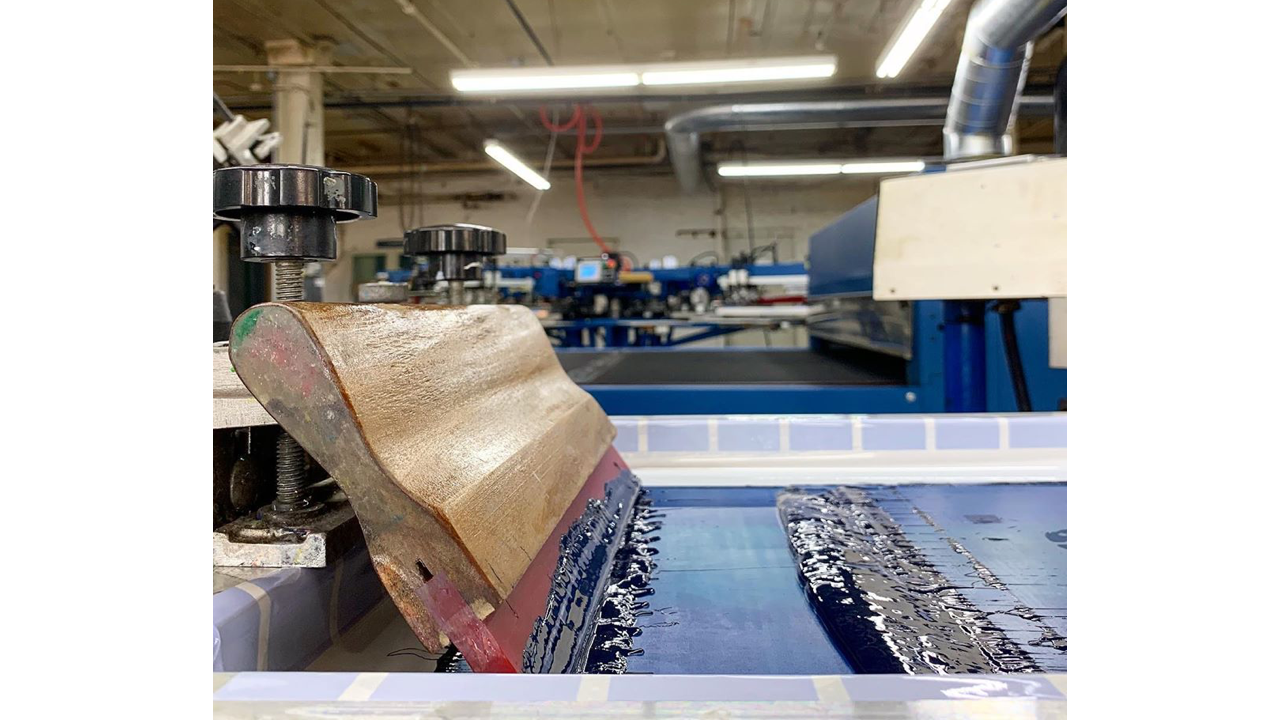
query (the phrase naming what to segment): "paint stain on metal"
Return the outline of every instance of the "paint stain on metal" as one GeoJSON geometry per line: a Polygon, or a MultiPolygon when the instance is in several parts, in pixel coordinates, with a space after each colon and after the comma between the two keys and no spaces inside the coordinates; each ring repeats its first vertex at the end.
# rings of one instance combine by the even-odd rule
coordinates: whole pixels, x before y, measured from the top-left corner
{"type": "Polygon", "coordinates": [[[337,206],[345,204],[346,200],[346,184],[339,178],[331,176],[326,176],[323,180],[323,192],[328,203],[333,206],[337,206]]]}
{"type": "Polygon", "coordinates": [[[238,346],[248,335],[252,333],[258,322],[262,312],[260,308],[251,308],[235,323],[233,336],[235,345],[238,346]]]}

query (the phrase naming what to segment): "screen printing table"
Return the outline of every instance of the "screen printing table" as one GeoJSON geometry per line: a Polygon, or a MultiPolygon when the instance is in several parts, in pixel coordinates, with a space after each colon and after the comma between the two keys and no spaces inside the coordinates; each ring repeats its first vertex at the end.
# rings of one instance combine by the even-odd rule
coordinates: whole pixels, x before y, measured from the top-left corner
{"type": "Polygon", "coordinates": [[[336,716],[387,711],[403,703],[460,709],[462,717],[586,716],[604,711],[635,712],[644,699],[657,718],[715,709],[739,716],[804,716],[873,707],[885,717],[917,717],[922,708],[978,716],[1025,712],[1047,717],[1065,716],[1066,635],[1066,414],[1020,416],[774,416],[618,417],[616,445],[642,482],[664,524],[650,544],[658,552],[647,616],[640,618],[625,676],[480,676],[436,672],[438,658],[425,652],[391,604],[359,550],[326,570],[257,571],[257,577],[214,577],[224,589],[215,595],[215,714],[224,717],[250,717],[263,710],[307,709],[336,716]],[[1002,674],[861,674],[838,647],[806,595],[778,508],[779,492],[788,487],[819,492],[836,486],[853,488],[886,514],[925,561],[1035,663],[1034,672],[1002,674]]]}

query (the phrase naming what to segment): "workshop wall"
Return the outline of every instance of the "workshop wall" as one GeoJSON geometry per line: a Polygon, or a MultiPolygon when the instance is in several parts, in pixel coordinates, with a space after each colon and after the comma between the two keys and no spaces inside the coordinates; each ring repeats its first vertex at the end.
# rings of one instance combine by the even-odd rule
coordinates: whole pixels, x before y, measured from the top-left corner
{"type": "MultiPolygon", "coordinates": [[[[589,169],[585,195],[593,223],[607,242],[635,254],[643,262],[670,254],[683,263],[698,253],[713,250],[731,254],[777,241],[780,261],[804,260],[811,234],[875,192],[876,181],[846,177],[721,183],[720,188],[690,195],[682,193],[672,176],[589,169]],[[748,237],[748,206],[752,238],[748,237]]],[[[580,256],[594,254],[594,247],[579,217],[571,172],[556,172],[550,178],[553,188],[545,193],[530,223],[525,223],[536,192],[514,177],[487,174],[455,177],[435,177],[417,182],[413,193],[423,201],[407,205],[397,203],[394,195],[406,191],[403,183],[381,182],[379,218],[341,226],[339,259],[325,266],[325,300],[343,302],[353,300],[353,270],[360,255],[362,267],[369,267],[373,256],[382,256],[386,268],[400,267],[399,250],[378,247],[379,240],[398,240],[408,227],[448,222],[467,222],[492,226],[507,232],[510,247],[537,247],[580,256]]]]}

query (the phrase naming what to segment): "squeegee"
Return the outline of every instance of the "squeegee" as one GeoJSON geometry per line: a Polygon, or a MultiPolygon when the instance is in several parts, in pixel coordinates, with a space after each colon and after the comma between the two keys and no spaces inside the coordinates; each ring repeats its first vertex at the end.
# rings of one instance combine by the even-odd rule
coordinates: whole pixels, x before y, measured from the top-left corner
{"type": "Polygon", "coordinates": [[[425,648],[439,653],[452,643],[477,672],[580,672],[625,657],[646,569],[644,553],[619,549],[648,530],[638,483],[612,444],[616,432],[598,403],[567,377],[538,321],[527,307],[504,305],[453,307],[295,303],[267,303],[247,310],[233,326],[229,353],[238,375],[271,416],[332,476],[350,500],[381,581],[425,648]]]}

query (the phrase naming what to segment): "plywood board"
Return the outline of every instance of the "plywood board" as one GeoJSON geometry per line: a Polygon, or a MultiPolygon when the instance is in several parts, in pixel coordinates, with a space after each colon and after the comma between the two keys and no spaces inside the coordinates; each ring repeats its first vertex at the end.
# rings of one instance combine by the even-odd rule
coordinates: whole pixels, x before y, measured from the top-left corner
{"type": "Polygon", "coordinates": [[[1067,293],[1067,160],[1063,158],[925,174],[884,180],[881,184],[875,243],[873,294],[875,300],[905,300],[1060,297],[1067,293]]]}
{"type": "Polygon", "coordinates": [[[232,367],[229,355],[229,349],[227,343],[218,343],[213,345],[212,370],[213,412],[213,429],[245,427],[277,424],[245,386],[232,367]]]}

